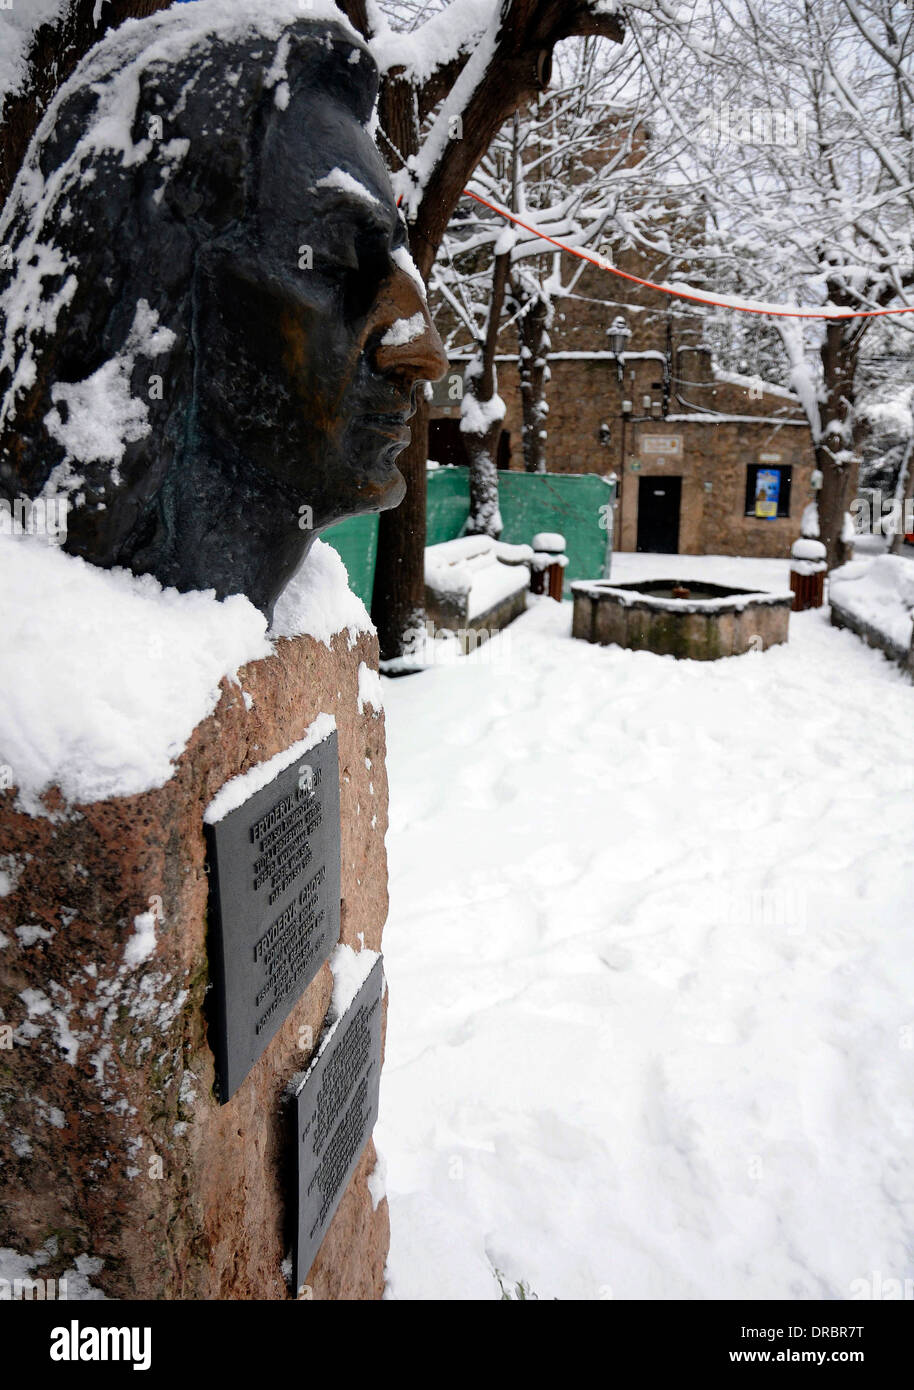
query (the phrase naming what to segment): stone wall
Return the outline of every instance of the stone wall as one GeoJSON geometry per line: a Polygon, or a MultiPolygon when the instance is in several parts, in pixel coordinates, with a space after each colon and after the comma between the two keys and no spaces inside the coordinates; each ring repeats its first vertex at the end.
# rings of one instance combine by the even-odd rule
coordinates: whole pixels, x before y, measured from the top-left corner
{"type": "MultiPolygon", "coordinates": [[[[324,965],[234,1097],[223,1107],[213,1097],[213,1056],[206,1038],[207,908],[203,811],[224,782],[292,745],[322,710],[335,716],[339,740],[342,846],[342,942],[378,950],[387,910],[385,737],[383,715],[358,703],[360,662],[377,669],[377,639],[363,635],[352,647],[344,633],[327,646],[309,637],[279,640],[275,654],[241,668],[240,685],[224,680],[215,713],[198,725],[168,784],[154,791],[58,811],[57,818],[33,818],[15,811],[13,790],[0,796],[0,838],[6,895],[0,898],[0,1017],[8,1032],[0,1053],[0,1246],[21,1256],[34,1275],[88,1282],[109,1298],[198,1299],[284,1299],[294,1296],[281,1269],[292,1244],[294,1128],[284,1099],[289,1080],[304,1069],[317,1042],[333,987],[330,966],[324,965]],[[137,917],[151,910],[157,917],[155,950],[136,965],[129,964],[137,917]]],[[[375,1205],[367,1185],[376,1157],[369,1142],[306,1282],[313,1298],[379,1298],[382,1292],[389,1232],[386,1199],[375,1205]]]]}
{"type": "MultiPolygon", "coordinates": [[[[666,403],[663,386],[665,354],[653,348],[627,354],[622,384],[612,354],[556,352],[550,358],[547,466],[550,472],[614,474],[621,478],[616,523],[616,549],[637,549],[638,476],[682,476],[679,548],[680,553],[786,557],[799,533],[803,508],[813,498],[812,475],[815,464],[809,428],[794,398],[784,391],[759,391],[749,379],[733,381],[715,373],[706,350],[681,350],[666,403]],[[792,467],[790,516],[768,521],[745,515],[747,466],[776,462],[792,467]],[[644,451],[644,436],[680,439],[678,455],[651,455],[644,451]],[[632,401],[631,414],[622,415],[622,399],[632,401]]],[[[520,392],[516,364],[506,357],[498,362],[499,390],[506,403],[505,429],[510,437],[510,467],[522,468],[520,392]]],[[[459,422],[459,406],[434,408],[432,418],[459,422]]],[[[438,462],[461,462],[459,455],[439,456],[438,462]]]]}

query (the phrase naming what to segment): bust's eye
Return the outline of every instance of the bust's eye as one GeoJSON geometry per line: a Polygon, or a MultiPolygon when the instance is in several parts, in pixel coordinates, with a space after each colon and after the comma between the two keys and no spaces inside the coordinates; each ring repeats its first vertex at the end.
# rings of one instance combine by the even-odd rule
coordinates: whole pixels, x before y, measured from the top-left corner
{"type": "Polygon", "coordinates": [[[322,220],[320,248],[315,248],[314,266],[328,281],[341,289],[344,315],[348,319],[358,319],[368,314],[382,284],[391,272],[391,241],[397,238],[398,228],[384,225],[378,220],[360,215],[364,210],[359,208],[355,216],[349,207],[345,217],[339,216],[335,210],[322,220]]]}
{"type": "Polygon", "coordinates": [[[368,234],[356,238],[354,245],[355,255],[355,267],[346,272],[343,279],[344,297],[344,311],[348,319],[362,318],[370,311],[381,285],[388,275],[390,268],[390,255],[386,238],[382,235],[368,234]]]}
{"type": "Polygon", "coordinates": [[[354,244],[349,240],[344,239],[333,244],[316,259],[320,269],[330,276],[341,278],[359,272],[360,264],[358,253],[354,244]]]}

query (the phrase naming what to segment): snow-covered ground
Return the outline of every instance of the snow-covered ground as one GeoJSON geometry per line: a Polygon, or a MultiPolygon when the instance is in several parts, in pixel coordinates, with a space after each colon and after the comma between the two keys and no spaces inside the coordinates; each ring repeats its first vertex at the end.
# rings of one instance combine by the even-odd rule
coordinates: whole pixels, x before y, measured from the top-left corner
{"type": "MultiPolygon", "coordinates": [[[[914,764],[910,749],[914,688],[880,655],[827,623],[826,611],[792,615],[790,645],[705,665],[572,641],[569,606],[542,599],[480,656],[385,685],[391,792],[391,913],[384,940],[391,1004],[378,1140],[387,1161],[392,1230],[388,1293],[397,1298],[495,1298],[522,1283],[539,1298],[851,1298],[914,1274],[914,949],[914,764]]],[[[785,562],[619,555],[612,577],[727,577],[746,586],[786,587],[785,562]]]]}

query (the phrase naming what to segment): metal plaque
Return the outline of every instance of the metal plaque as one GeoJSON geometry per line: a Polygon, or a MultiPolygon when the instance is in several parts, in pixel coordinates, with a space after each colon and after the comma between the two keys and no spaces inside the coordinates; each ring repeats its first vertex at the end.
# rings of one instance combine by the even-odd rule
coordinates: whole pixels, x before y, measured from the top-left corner
{"type": "Polygon", "coordinates": [[[341,1198],[353,1174],[377,1120],[381,1057],[381,1035],[383,964],[380,956],[348,1009],[326,1034],[296,1094],[298,1218],[294,1265],[296,1291],[301,1289],[341,1198]]]}
{"type": "Polygon", "coordinates": [[[234,1094],[338,941],[340,929],[340,815],[337,734],[335,730],[216,823],[205,824],[210,882],[209,926],[212,991],[210,1034],[220,1100],[225,1102],[234,1094]]]}

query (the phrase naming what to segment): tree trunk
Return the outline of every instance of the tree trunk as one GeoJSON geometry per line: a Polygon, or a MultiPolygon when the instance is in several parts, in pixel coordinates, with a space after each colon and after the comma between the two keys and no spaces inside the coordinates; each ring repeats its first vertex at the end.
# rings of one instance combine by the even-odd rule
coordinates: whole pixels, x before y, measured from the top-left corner
{"type": "Polygon", "coordinates": [[[429,409],[424,394],[420,393],[417,411],[410,422],[411,444],[398,456],[397,465],[406,480],[405,498],[395,510],[380,513],[372,616],[378,631],[381,660],[388,660],[401,655],[410,644],[414,633],[423,627],[425,616],[424,553],[426,534],[426,493],[428,422],[429,409]]]}
{"type": "Polygon", "coordinates": [[[914,498],[914,433],[911,434],[901,464],[896,492],[896,497],[901,503],[901,514],[896,531],[892,538],[890,549],[890,553],[897,555],[902,553],[905,542],[905,519],[911,503],[914,498]]]}
{"type": "Polygon", "coordinates": [[[467,436],[467,446],[470,463],[470,511],[466,529],[467,535],[487,535],[497,539],[503,528],[499,505],[498,475],[495,460],[495,452],[502,426],[500,419],[484,435],[467,436]]]}
{"type": "MultiPolygon", "coordinates": [[[[377,552],[371,611],[378,632],[381,660],[389,660],[403,655],[425,620],[424,552],[426,536],[428,432],[429,408],[420,389],[416,411],[410,422],[411,443],[397,460],[406,482],[406,495],[399,507],[380,513],[377,552]]],[[[379,123],[389,139],[379,141],[382,154],[393,168],[399,167],[399,157],[408,158],[419,150],[419,132],[415,89],[398,75],[390,75],[379,92],[379,123]]]]}
{"type": "MultiPolygon", "coordinates": [[[[551,345],[548,330],[550,316],[549,307],[538,295],[518,320],[519,358],[519,374],[522,409],[522,442],[524,465],[526,472],[546,473],[547,420],[549,408],[546,398],[546,387],[549,379],[548,354],[551,345]]],[[[515,295],[520,301],[520,290],[515,295]]]]}
{"type": "Polygon", "coordinates": [[[462,411],[461,429],[469,457],[470,483],[470,511],[466,533],[499,536],[502,528],[498,499],[497,447],[502,428],[504,409],[493,409],[497,404],[497,374],[495,360],[499,327],[505,298],[510,260],[510,251],[494,257],[492,293],[481,360],[471,364],[467,371],[462,411]],[[465,428],[476,417],[485,422],[479,429],[465,428]]]}
{"type": "MultiPolygon", "coordinates": [[[[819,538],[825,546],[828,569],[836,568],[852,556],[852,545],[842,539],[854,479],[855,411],[855,377],[862,336],[867,320],[841,321],[827,321],[821,352],[825,398],[822,409],[823,433],[815,449],[817,467],[821,470],[823,481],[818,498],[819,538]]],[[[836,296],[832,302],[841,302],[836,296]]]]}
{"type": "MultiPolygon", "coordinates": [[[[614,14],[594,12],[588,0],[491,0],[502,19],[487,68],[469,94],[460,125],[442,147],[415,207],[406,198],[411,252],[426,284],[448,223],[471,174],[485,154],[497,131],[520,104],[549,87],[553,45],[575,35],[601,35],[621,44],[625,33],[622,20],[614,14]]],[[[381,636],[382,655],[388,659],[403,653],[424,610],[424,532],[428,410],[423,408],[411,421],[412,443],[398,461],[407,482],[407,498],[397,510],[381,513],[371,614],[381,636]]],[[[423,86],[412,86],[396,68],[385,73],[379,99],[380,149],[394,171],[418,151],[420,125],[454,86],[469,56],[465,53],[433,74],[423,86]]],[[[337,0],[337,5],[368,40],[372,36],[367,0],[337,0]]]]}
{"type": "Polygon", "coordinates": [[[72,0],[62,17],[56,21],[40,25],[34,33],[27,56],[28,74],[19,91],[7,94],[0,112],[3,137],[0,141],[0,208],[5,202],[23,160],[31,138],[45,109],[58,89],[72,73],[80,60],[106,32],[131,17],[142,18],[166,7],[172,0],[111,0],[103,6],[97,24],[94,15],[98,0],[72,0]]]}

